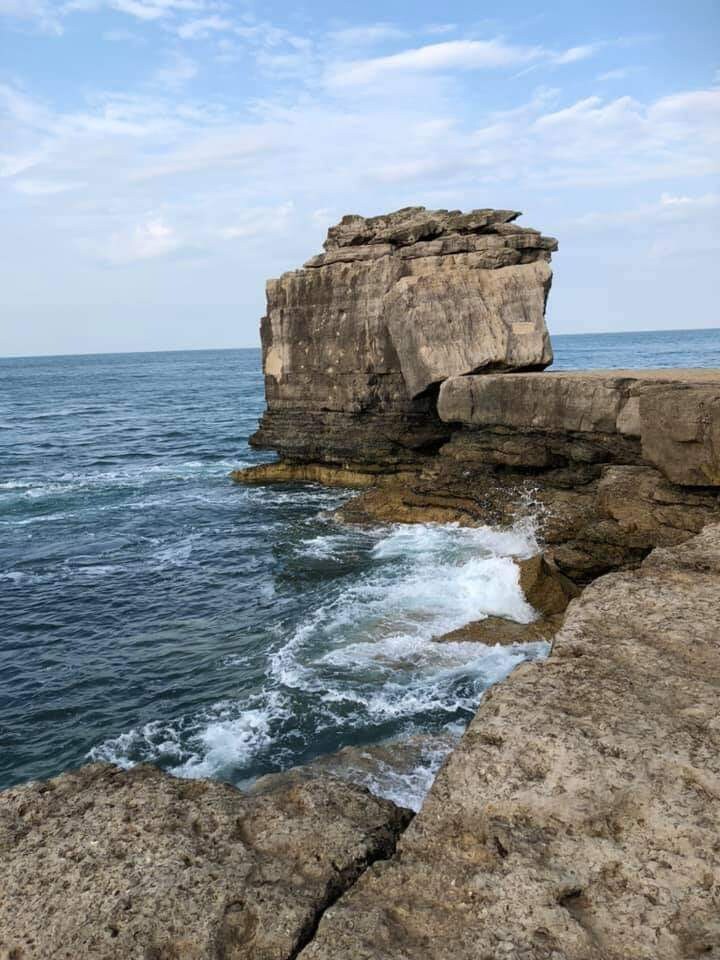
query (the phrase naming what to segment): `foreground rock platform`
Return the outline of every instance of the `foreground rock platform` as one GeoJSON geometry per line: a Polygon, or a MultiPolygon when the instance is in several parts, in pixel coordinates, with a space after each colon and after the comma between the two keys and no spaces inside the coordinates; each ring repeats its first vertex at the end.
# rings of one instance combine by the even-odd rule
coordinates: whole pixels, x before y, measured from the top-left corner
{"type": "Polygon", "coordinates": [[[300,955],[303,960],[520,960],[685,960],[720,957],[720,525],[715,524],[680,546],[655,550],[636,571],[605,575],[571,603],[548,661],[523,665],[488,694],[463,738],[439,774],[422,809],[401,840],[393,860],[374,866],[324,915],[314,939],[300,955]]]}
{"type": "Polygon", "coordinates": [[[552,277],[549,262],[557,241],[514,223],[519,212],[484,209],[467,213],[411,207],[378,217],[347,216],[328,232],[324,254],[312,258],[302,267],[267,283],[267,313],[261,324],[267,410],[252,444],[276,450],[292,461],[411,463],[420,452],[435,448],[449,433],[436,414],[435,401],[439,384],[448,377],[489,369],[542,369],[553,359],[543,314],[552,277]]]}
{"type": "Polygon", "coordinates": [[[289,960],[312,936],[321,912],[373,861],[390,855],[411,814],[354,786],[331,778],[316,778],[249,797],[229,785],[216,782],[178,780],[147,765],[124,771],[105,764],[93,764],[44,782],[33,783],[0,793],[0,959],[8,960],[289,960]]]}

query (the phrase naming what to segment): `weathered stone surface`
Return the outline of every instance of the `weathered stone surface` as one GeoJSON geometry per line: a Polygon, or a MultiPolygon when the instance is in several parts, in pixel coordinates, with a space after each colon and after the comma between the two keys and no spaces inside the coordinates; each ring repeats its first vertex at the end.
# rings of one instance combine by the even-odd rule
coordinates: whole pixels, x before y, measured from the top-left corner
{"type": "Polygon", "coordinates": [[[465,213],[410,208],[378,218],[347,217],[327,234],[326,253],[308,261],[304,268],[267,282],[267,314],[261,323],[267,410],[253,444],[278,450],[285,459],[341,463],[350,462],[410,463],[448,437],[449,431],[435,414],[436,387],[446,378],[483,369],[541,369],[553,360],[543,314],[552,276],[548,262],[557,242],[511,223],[517,212],[484,210],[465,213]]]}
{"type": "Polygon", "coordinates": [[[366,786],[375,794],[391,800],[400,806],[418,810],[430,786],[436,771],[458,741],[461,734],[454,731],[443,730],[436,733],[414,734],[369,745],[344,747],[334,753],[320,756],[308,764],[260,777],[249,789],[249,793],[255,794],[316,778],[320,775],[328,775],[366,786]]]}
{"type": "Polygon", "coordinates": [[[473,441],[483,445],[486,461],[500,464],[545,467],[568,461],[641,462],[642,457],[657,467],[671,482],[691,486],[720,486],[720,370],[662,370],[654,371],[602,371],[575,373],[546,373],[541,376],[524,374],[454,377],[443,382],[437,404],[441,419],[480,432],[473,441]]]}
{"type": "MultiPolygon", "coordinates": [[[[684,488],[669,482],[654,467],[573,460],[558,456],[556,466],[530,469],[521,461],[517,467],[488,462],[497,446],[479,431],[457,433],[435,458],[429,459],[421,470],[378,478],[378,482],[339,509],[339,517],[350,522],[455,522],[465,525],[487,524],[507,527],[530,514],[534,516],[549,559],[572,580],[582,584],[606,572],[637,565],[654,546],[674,545],[700,531],[704,525],[720,520],[720,500],[716,488],[684,488]],[[482,436],[488,444],[476,442],[482,436]]],[[[524,438],[517,436],[516,441],[521,449],[524,438]]],[[[596,457],[600,448],[592,438],[596,457]]],[[[530,450],[535,441],[529,437],[530,450]]]]}
{"type": "Polygon", "coordinates": [[[296,463],[280,461],[266,464],[261,464],[231,472],[230,478],[236,482],[248,486],[281,483],[292,483],[296,484],[317,483],[327,486],[356,487],[360,488],[372,486],[376,479],[376,474],[367,470],[334,467],[330,465],[314,463],[296,463]]]}
{"type": "Polygon", "coordinates": [[[324,916],[314,939],[301,954],[302,960],[493,960],[500,957],[546,960],[677,960],[720,956],[720,725],[717,706],[720,689],[720,524],[677,547],[655,550],[637,571],[609,575],[593,583],[571,604],[548,661],[523,665],[488,694],[461,742],[442,769],[422,809],[401,840],[394,859],[371,868],[324,916]]]}
{"type": "Polygon", "coordinates": [[[640,400],[640,415],[643,455],[651,462],[657,465],[672,482],[692,486],[720,486],[720,375],[715,386],[694,387],[686,383],[669,385],[664,388],[645,393],[640,400]]]}
{"type": "Polygon", "coordinates": [[[515,646],[540,641],[550,642],[563,624],[563,616],[559,614],[541,617],[529,623],[521,623],[490,615],[483,620],[473,621],[460,628],[434,638],[434,642],[470,642],[481,643],[488,646],[515,646]]]}
{"type": "Polygon", "coordinates": [[[575,584],[550,564],[541,553],[532,557],[516,561],[519,568],[519,584],[527,601],[544,616],[556,615],[564,612],[570,600],[577,596],[579,591],[575,584]]]}
{"type": "Polygon", "coordinates": [[[40,783],[33,783],[0,793],[0,957],[4,960],[133,960],[286,960],[293,957],[312,934],[319,915],[374,859],[389,856],[410,815],[358,787],[323,777],[282,786],[262,796],[247,797],[234,788],[218,782],[177,780],[147,765],[127,772],[97,763],[40,783]]]}

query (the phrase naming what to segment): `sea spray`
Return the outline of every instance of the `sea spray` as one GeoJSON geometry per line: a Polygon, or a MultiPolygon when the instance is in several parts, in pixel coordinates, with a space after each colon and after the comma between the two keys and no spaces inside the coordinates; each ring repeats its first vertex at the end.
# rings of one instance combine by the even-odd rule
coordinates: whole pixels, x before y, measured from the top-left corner
{"type": "MultiPolygon", "coordinates": [[[[342,773],[389,797],[417,807],[436,770],[486,690],[524,659],[543,656],[548,648],[544,642],[511,648],[470,643],[434,643],[435,636],[491,614],[527,623],[535,614],[521,594],[514,557],[525,557],[537,550],[533,525],[525,520],[511,529],[463,528],[451,523],[364,529],[343,526],[325,517],[325,533],[303,537],[291,549],[296,562],[321,560],[325,567],[361,564],[362,573],[327,583],[323,602],[308,611],[287,636],[281,636],[270,651],[262,691],[246,699],[226,700],[196,714],[159,727],[152,724],[111,739],[91,751],[91,757],[129,764],[142,760],[158,761],[179,777],[220,777],[246,783],[251,770],[277,769],[314,759],[321,752],[364,742],[368,751],[391,736],[430,738],[414,764],[394,767],[385,756],[371,772],[346,763],[342,773]]],[[[228,657],[228,667],[240,664],[228,657]]]]}

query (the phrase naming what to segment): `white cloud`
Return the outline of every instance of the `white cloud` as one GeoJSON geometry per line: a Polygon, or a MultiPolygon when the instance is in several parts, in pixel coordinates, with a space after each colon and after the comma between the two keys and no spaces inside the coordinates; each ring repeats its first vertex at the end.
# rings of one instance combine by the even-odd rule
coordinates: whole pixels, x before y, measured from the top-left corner
{"type": "Polygon", "coordinates": [[[601,73],[595,78],[599,81],[603,82],[610,81],[623,80],[639,72],[641,68],[634,66],[628,66],[626,67],[618,68],[601,73]]]}
{"type": "Polygon", "coordinates": [[[0,0],[0,17],[4,16],[33,24],[40,29],[59,35],[63,33],[63,21],[67,16],[77,13],[88,13],[105,9],[128,15],[141,22],[161,21],[184,13],[198,15],[210,10],[215,4],[210,0],[0,0]]]}
{"type": "Polygon", "coordinates": [[[646,225],[654,229],[660,224],[673,224],[694,220],[701,217],[708,211],[716,211],[720,206],[720,194],[710,193],[696,196],[678,195],[663,192],[656,202],[621,210],[588,213],[574,220],[574,224],[584,227],[611,227],[635,224],[646,225]]]}
{"type": "Polygon", "coordinates": [[[4,16],[33,23],[42,30],[58,34],[62,34],[62,26],[57,13],[45,0],[0,0],[0,17],[4,16]]]}
{"type": "Polygon", "coordinates": [[[234,223],[221,227],[218,232],[223,239],[230,240],[242,239],[267,234],[273,234],[284,233],[288,228],[295,213],[295,205],[291,200],[274,207],[246,210],[238,217],[234,223]]]}
{"type": "Polygon", "coordinates": [[[448,69],[484,69],[515,65],[535,59],[543,55],[540,47],[510,46],[501,40],[481,41],[475,40],[459,40],[432,44],[387,56],[341,64],[331,68],[328,79],[333,87],[348,87],[369,84],[395,74],[431,72],[448,69]]]}
{"type": "Polygon", "coordinates": [[[79,189],[85,185],[79,182],[51,180],[17,179],[13,181],[13,187],[16,192],[30,196],[38,196],[40,197],[63,193],[73,190],[79,189]]]}
{"type": "Polygon", "coordinates": [[[175,229],[169,226],[160,217],[150,217],[131,229],[117,232],[111,235],[104,250],[99,251],[101,258],[109,263],[119,265],[166,256],[178,250],[183,244],[175,229]]]}
{"type": "Polygon", "coordinates": [[[141,21],[155,21],[172,16],[179,13],[201,13],[208,9],[208,4],[203,0],[67,0],[61,7],[61,13],[89,12],[105,8],[129,15],[141,21]]]}
{"type": "Polygon", "coordinates": [[[368,45],[394,39],[401,39],[407,37],[407,31],[389,23],[377,23],[361,26],[349,27],[344,29],[332,31],[327,35],[332,42],[343,45],[352,46],[368,45]]]}
{"type": "Polygon", "coordinates": [[[574,63],[592,57],[602,44],[588,44],[577,46],[558,52],[549,50],[537,45],[529,46],[510,44],[499,38],[491,40],[456,40],[434,43],[386,56],[333,64],[329,69],[327,79],[330,87],[343,88],[370,85],[391,76],[427,73],[450,70],[477,70],[519,66],[526,64],[536,66],[544,62],[559,65],[574,63]]]}
{"type": "Polygon", "coordinates": [[[215,32],[221,32],[231,30],[233,25],[231,20],[215,15],[187,21],[176,28],[176,33],[182,39],[193,39],[204,38],[215,32]]]}
{"type": "Polygon", "coordinates": [[[602,44],[586,44],[573,47],[552,57],[553,62],[561,65],[573,63],[592,57],[600,48],[602,44]]]}
{"type": "Polygon", "coordinates": [[[157,69],[153,77],[153,82],[168,89],[178,89],[196,77],[198,73],[198,67],[195,61],[179,53],[175,53],[166,65],[157,69]]]}

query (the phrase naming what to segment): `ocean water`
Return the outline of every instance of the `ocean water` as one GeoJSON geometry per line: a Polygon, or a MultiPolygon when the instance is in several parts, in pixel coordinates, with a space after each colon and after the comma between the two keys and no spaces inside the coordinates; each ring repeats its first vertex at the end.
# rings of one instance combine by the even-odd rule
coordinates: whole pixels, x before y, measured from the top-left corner
{"type": "MultiPolygon", "coordinates": [[[[520,592],[512,559],[537,550],[532,517],[520,508],[515,528],[463,530],[451,525],[388,526],[369,529],[342,525],[332,513],[352,493],[313,486],[239,487],[228,481],[229,469],[269,459],[246,444],[263,408],[259,350],[237,350],[16,359],[0,359],[0,787],[52,774],[94,758],[126,765],[149,760],[181,776],[215,776],[244,786],[257,777],[349,748],[380,746],[383,762],[349,774],[389,796],[417,807],[440,761],[477,707],[484,691],[524,658],[545,655],[545,644],[511,649],[470,644],[434,644],[431,637],[492,613],[526,621],[534,616],[520,592]],[[419,745],[403,770],[387,769],[398,737],[419,745]]],[[[720,330],[676,334],[555,337],[556,367],[720,365],[720,330]]]]}

